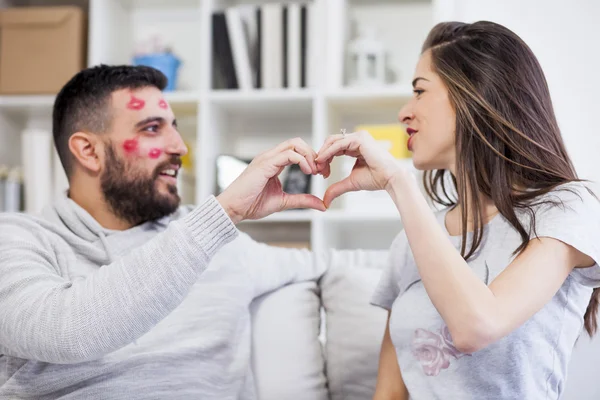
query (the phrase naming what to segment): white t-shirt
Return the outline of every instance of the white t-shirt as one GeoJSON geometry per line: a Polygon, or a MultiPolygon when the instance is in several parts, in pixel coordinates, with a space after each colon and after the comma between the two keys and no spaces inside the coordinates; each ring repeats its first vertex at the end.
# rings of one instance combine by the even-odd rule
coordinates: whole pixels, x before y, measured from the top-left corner
{"type": "MultiPolygon", "coordinates": [[[[597,264],[591,267],[574,269],[548,304],[512,333],[483,349],[472,354],[463,354],[455,348],[447,327],[431,301],[421,281],[405,232],[401,232],[392,245],[389,264],[373,296],[372,303],[391,311],[390,332],[404,381],[413,400],[428,399],[558,399],[564,389],[568,364],[575,342],[582,331],[583,319],[593,288],[600,285],[600,202],[579,183],[569,183],[552,192],[544,197],[562,200],[564,206],[539,205],[534,207],[537,237],[552,237],[567,243],[593,258],[597,264]]],[[[482,244],[477,252],[468,262],[474,273],[488,285],[514,260],[513,252],[521,244],[521,237],[502,215],[498,214],[485,226],[482,244]]],[[[445,227],[445,216],[448,210],[437,213],[438,220],[457,249],[460,250],[461,236],[450,236],[445,227]]],[[[527,230],[530,225],[528,214],[521,210],[518,215],[527,230]]]]}

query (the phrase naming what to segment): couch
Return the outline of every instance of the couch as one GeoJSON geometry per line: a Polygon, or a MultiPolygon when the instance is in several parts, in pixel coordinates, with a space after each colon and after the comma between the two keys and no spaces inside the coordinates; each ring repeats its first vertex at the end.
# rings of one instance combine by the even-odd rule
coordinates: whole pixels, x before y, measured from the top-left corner
{"type": "MultiPolygon", "coordinates": [[[[328,270],[319,282],[307,282],[290,285],[255,300],[251,307],[253,322],[252,361],[256,385],[260,400],[372,400],[377,375],[379,352],[387,317],[387,311],[369,304],[371,295],[387,262],[387,251],[356,251],[332,251],[328,270]]],[[[569,368],[566,388],[561,400],[600,400],[600,381],[598,377],[598,359],[600,355],[600,333],[590,340],[584,332],[576,344],[569,368]]]]}
{"type": "Polygon", "coordinates": [[[256,386],[260,400],[363,400],[372,398],[376,380],[380,346],[387,318],[387,312],[369,304],[371,294],[380,277],[382,269],[387,264],[387,251],[377,251],[348,250],[332,252],[327,273],[317,282],[306,282],[290,285],[256,299],[251,306],[253,326],[252,361],[256,386]]]}

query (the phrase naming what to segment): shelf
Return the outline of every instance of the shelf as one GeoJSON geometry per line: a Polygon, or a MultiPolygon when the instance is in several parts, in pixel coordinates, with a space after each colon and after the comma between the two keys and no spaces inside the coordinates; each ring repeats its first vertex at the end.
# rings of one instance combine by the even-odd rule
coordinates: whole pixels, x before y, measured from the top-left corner
{"type": "MultiPolygon", "coordinates": [[[[29,116],[36,113],[51,113],[55,98],[55,95],[0,95],[0,111],[5,111],[10,114],[14,115],[29,116]]],[[[195,114],[199,101],[200,95],[196,92],[165,92],[165,97],[175,111],[187,113],[191,111],[195,114]]]]}
{"type": "Polygon", "coordinates": [[[393,210],[387,211],[356,211],[340,209],[335,210],[331,209],[322,214],[322,219],[327,222],[341,222],[345,223],[362,222],[391,222],[396,223],[400,222],[400,217],[398,212],[393,210]]]}
{"type": "Polygon", "coordinates": [[[308,114],[312,109],[313,91],[305,89],[297,90],[287,90],[251,90],[247,91],[231,90],[215,90],[210,93],[209,97],[212,103],[217,104],[228,111],[257,113],[264,114],[297,113],[308,114]]]}
{"type": "Polygon", "coordinates": [[[198,111],[198,107],[200,100],[200,96],[199,92],[191,91],[174,91],[172,92],[165,92],[164,95],[165,98],[170,105],[174,112],[176,116],[183,115],[196,115],[198,111]]]}
{"type": "Polygon", "coordinates": [[[163,0],[118,0],[119,3],[126,7],[131,8],[145,8],[154,9],[152,8],[160,9],[176,7],[180,8],[197,8],[201,5],[199,0],[170,0],[168,3],[163,0]]]}
{"type": "Polygon", "coordinates": [[[287,222],[294,223],[302,223],[311,222],[318,219],[328,222],[352,223],[357,222],[391,222],[396,223],[400,221],[400,217],[397,211],[392,210],[380,212],[381,211],[361,211],[338,209],[330,209],[324,212],[320,212],[311,210],[293,210],[276,213],[259,220],[247,220],[242,223],[247,224],[263,224],[287,222]]]}
{"type": "Polygon", "coordinates": [[[55,95],[0,95],[0,108],[5,109],[19,109],[42,108],[49,108],[53,106],[55,95]]]}
{"type": "MultiPolygon", "coordinates": [[[[314,4],[315,19],[309,24],[310,38],[316,39],[316,78],[312,87],[292,89],[287,88],[238,90],[213,89],[212,13],[237,4],[262,5],[274,0],[10,0],[24,6],[36,4],[80,3],[85,4],[89,23],[87,62],[89,66],[101,64],[115,65],[130,64],[134,54],[148,51],[160,44],[167,46],[182,60],[176,91],[163,93],[178,121],[178,129],[191,151],[194,166],[180,175],[180,192],[185,203],[192,204],[213,192],[217,175],[216,156],[229,153],[248,160],[290,138],[299,137],[318,150],[327,136],[345,128],[349,131],[360,125],[398,124],[398,112],[413,96],[410,83],[425,34],[430,28],[439,2],[432,0],[305,0],[314,4]],[[339,80],[342,85],[347,81],[347,43],[354,37],[358,27],[373,28],[386,47],[386,86],[371,88],[333,85],[339,80]],[[332,31],[342,32],[341,41],[333,43],[328,35],[332,31]]],[[[245,221],[238,226],[260,242],[300,242],[309,244],[313,249],[330,248],[386,248],[402,226],[400,218],[386,192],[369,204],[368,196],[345,196],[336,201],[326,213],[313,210],[294,210],[281,212],[258,221],[245,221]]],[[[55,95],[0,96],[0,121],[6,119],[0,138],[0,163],[21,164],[21,133],[25,127],[49,127],[55,95]]],[[[312,177],[311,193],[321,194],[342,173],[332,171],[332,178],[312,177]]],[[[408,168],[412,168],[411,160],[402,160],[408,168]]]]}
{"type": "Polygon", "coordinates": [[[55,97],[54,95],[2,95],[0,98],[0,111],[13,118],[33,118],[41,116],[48,117],[51,115],[55,97]]]}
{"type": "Polygon", "coordinates": [[[273,214],[267,217],[260,220],[250,220],[244,221],[244,223],[251,224],[271,223],[284,222],[311,222],[316,214],[318,213],[317,211],[307,210],[289,210],[273,214]]]}
{"type": "Polygon", "coordinates": [[[341,109],[345,112],[352,111],[348,109],[354,109],[362,111],[373,110],[396,107],[399,109],[402,105],[409,101],[413,94],[410,86],[403,85],[399,86],[388,86],[380,88],[345,88],[331,92],[326,94],[326,99],[329,104],[335,108],[341,109]]]}
{"type": "MultiPolygon", "coordinates": [[[[431,0],[378,0],[378,4],[388,5],[393,5],[397,6],[398,5],[415,3],[419,4],[419,3],[427,5],[431,4],[431,0]]],[[[350,0],[350,3],[354,5],[372,5],[374,0],[350,0]]]]}
{"type": "Polygon", "coordinates": [[[174,91],[170,92],[164,92],[165,99],[171,104],[185,104],[192,103],[197,104],[200,100],[200,93],[193,91],[174,91]]]}
{"type": "Polygon", "coordinates": [[[412,96],[413,94],[411,86],[407,85],[388,85],[388,86],[365,88],[359,87],[346,87],[326,93],[327,98],[334,101],[342,101],[346,100],[350,101],[354,100],[375,99],[402,98],[406,99],[412,96]]]}

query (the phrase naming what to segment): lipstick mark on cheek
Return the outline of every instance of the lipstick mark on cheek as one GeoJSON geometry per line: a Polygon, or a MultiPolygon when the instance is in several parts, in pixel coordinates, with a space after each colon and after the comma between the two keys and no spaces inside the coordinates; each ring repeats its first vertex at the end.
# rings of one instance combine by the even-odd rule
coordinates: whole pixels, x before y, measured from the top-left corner
{"type": "Polygon", "coordinates": [[[168,106],[167,102],[163,99],[161,99],[158,104],[160,108],[165,109],[169,108],[168,107],[168,106]]]}
{"type": "Polygon", "coordinates": [[[128,104],[127,103],[127,108],[134,110],[141,110],[145,105],[145,101],[136,97],[132,95],[131,94],[131,98],[128,104]]]}
{"type": "Polygon", "coordinates": [[[148,155],[150,158],[155,159],[159,158],[162,153],[161,149],[153,148],[149,151],[148,155]]]}
{"type": "Polygon", "coordinates": [[[138,149],[138,140],[136,139],[128,139],[130,140],[125,140],[123,143],[123,150],[124,150],[126,154],[131,155],[136,153],[138,149]]]}

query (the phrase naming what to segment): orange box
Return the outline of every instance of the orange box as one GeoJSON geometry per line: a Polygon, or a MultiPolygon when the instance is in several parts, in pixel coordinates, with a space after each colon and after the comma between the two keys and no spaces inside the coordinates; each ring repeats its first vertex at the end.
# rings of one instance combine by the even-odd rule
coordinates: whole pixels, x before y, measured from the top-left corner
{"type": "Polygon", "coordinates": [[[72,6],[58,6],[54,7],[14,7],[0,10],[0,94],[56,94],[66,82],[86,65],[87,32],[84,11],[80,8],[72,6]]]}

